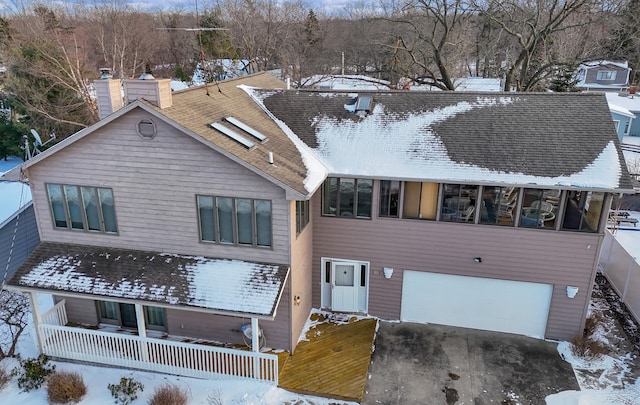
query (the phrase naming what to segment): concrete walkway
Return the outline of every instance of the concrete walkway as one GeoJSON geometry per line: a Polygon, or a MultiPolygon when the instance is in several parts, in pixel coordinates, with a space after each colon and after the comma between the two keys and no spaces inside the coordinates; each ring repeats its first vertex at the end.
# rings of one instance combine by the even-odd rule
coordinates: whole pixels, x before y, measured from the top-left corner
{"type": "Polygon", "coordinates": [[[442,404],[446,405],[463,404],[483,405],[488,404],[511,404],[534,405],[544,404],[546,396],[563,390],[580,390],[571,365],[560,358],[554,343],[521,336],[445,326],[407,323],[392,323],[380,321],[369,371],[370,377],[367,383],[362,404],[442,404]]]}

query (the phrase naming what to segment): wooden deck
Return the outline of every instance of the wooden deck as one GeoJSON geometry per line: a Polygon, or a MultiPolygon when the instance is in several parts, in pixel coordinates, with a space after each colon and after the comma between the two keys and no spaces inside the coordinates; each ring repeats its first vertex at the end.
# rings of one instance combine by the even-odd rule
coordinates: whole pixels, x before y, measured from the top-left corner
{"type": "Polygon", "coordinates": [[[310,316],[312,321],[321,322],[307,332],[306,340],[301,341],[297,346],[293,356],[279,357],[280,368],[279,381],[280,387],[294,392],[351,401],[361,402],[363,396],[368,375],[368,371],[377,323],[376,319],[359,319],[342,315],[335,315],[349,322],[333,322],[330,315],[326,316],[322,314],[314,313],[310,316]]]}

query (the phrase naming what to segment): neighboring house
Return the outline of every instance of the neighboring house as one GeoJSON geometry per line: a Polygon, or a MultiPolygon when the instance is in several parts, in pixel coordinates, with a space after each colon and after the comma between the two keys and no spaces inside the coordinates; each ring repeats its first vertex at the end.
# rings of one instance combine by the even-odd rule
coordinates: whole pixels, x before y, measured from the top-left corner
{"type": "Polygon", "coordinates": [[[576,73],[578,81],[575,87],[588,91],[617,91],[629,86],[629,78],[631,70],[628,65],[628,62],[600,61],[584,62],[577,68],[576,73]]]}
{"type": "MultiPolygon", "coordinates": [[[[293,353],[312,308],[371,315],[385,319],[436,323],[564,340],[582,333],[612,195],[633,191],[603,94],[489,93],[380,91],[376,92],[285,90],[282,83],[266,73],[220,83],[218,92],[199,87],[171,94],[168,80],[124,80],[127,105],[122,107],[119,80],[96,81],[102,121],[68,138],[24,164],[21,170],[30,180],[42,242],[10,281],[10,288],[27,293],[46,292],[54,294],[57,307],[43,314],[34,303],[39,349],[51,356],[203,377],[225,374],[277,381],[277,355],[257,352],[260,345],[293,353]],[[248,343],[254,353],[219,346],[248,343]]],[[[17,169],[4,177],[18,177],[17,169]]]]}
{"type": "MultiPolygon", "coordinates": [[[[0,181],[0,279],[3,285],[8,280],[27,257],[40,242],[37,227],[29,186],[21,182],[15,181],[10,182],[0,181]]],[[[22,159],[11,157],[6,160],[0,160],[0,174],[22,163],[22,159]]]]}
{"type": "Polygon", "coordinates": [[[606,93],[607,101],[610,109],[611,115],[616,127],[619,139],[623,136],[640,136],[640,119],[636,119],[640,116],[640,95],[636,94],[616,93],[606,93]]]}

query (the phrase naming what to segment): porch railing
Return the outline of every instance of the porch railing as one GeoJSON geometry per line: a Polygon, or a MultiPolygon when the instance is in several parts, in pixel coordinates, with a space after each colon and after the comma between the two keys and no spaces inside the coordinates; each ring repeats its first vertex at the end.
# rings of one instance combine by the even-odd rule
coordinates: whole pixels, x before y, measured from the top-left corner
{"type": "Polygon", "coordinates": [[[236,377],[278,383],[278,359],[277,355],[171,341],[159,339],[108,333],[93,330],[40,323],[39,328],[44,344],[42,350],[44,354],[53,357],[111,365],[199,378],[216,379],[236,377]]]}
{"type": "Polygon", "coordinates": [[[62,300],[47,311],[41,315],[42,323],[50,325],[64,326],[68,322],[67,318],[65,305],[66,301],[62,300]]]}

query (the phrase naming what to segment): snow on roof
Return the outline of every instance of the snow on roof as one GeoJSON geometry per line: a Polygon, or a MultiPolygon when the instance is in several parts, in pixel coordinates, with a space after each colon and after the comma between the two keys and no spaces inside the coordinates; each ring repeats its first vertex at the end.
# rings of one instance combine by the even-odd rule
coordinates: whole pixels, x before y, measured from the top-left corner
{"type": "Polygon", "coordinates": [[[502,81],[498,78],[469,77],[465,78],[455,79],[455,87],[456,91],[467,91],[490,92],[498,92],[502,91],[502,81]]]}
{"type": "Polygon", "coordinates": [[[589,68],[607,65],[610,65],[626,69],[629,69],[628,62],[629,61],[625,61],[621,62],[617,61],[599,60],[600,61],[595,61],[585,62],[580,65],[582,67],[589,68]]]}
{"type": "MultiPolygon", "coordinates": [[[[454,161],[440,138],[433,128],[438,124],[470,111],[501,105],[506,105],[516,102],[518,96],[505,95],[494,97],[485,97],[478,95],[474,101],[462,101],[426,113],[420,112],[408,113],[398,119],[389,119],[390,114],[381,103],[375,104],[373,111],[357,120],[338,120],[333,117],[322,114],[315,115],[312,123],[318,147],[311,147],[300,141],[284,122],[274,118],[281,127],[295,142],[302,154],[320,161],[332,176],[350,176],[374,178],[398,178],[421,181],[446,179],[451,182],[483,183],[489,179],[493,182],[512,184],[534,184],[542,186],[566,186],[590,188],[618,188],[621,175],[620,160],[614,141],[606,142],[598,156],[581,170],[568,175],[556,176],[544,176],[494,170],[469,163],[454,161]]],[[[265,93],[254,94],[254,98],[261,104],[270,96],[265,93]]],[[[308,176],[316,174],[310,170],[308,176]]]]}
{"type": "Polygon", "coordinates": [[[157,253],[63,244],[43,243],[19,270],[9,284],[19,286],[126,299],[145,300],[160,304],[176,305],[202,308],[218,312],[242,313],[273,317],[288,273],[288,267],[243,261],[157,253]]]}
{"type": "MultiPolygon", "coordinates": [[[[31,191],[28,185],[20,182],[14,182],[0,181],[0,229],[15,216],[19,212],[31,203],[32,198],[31,191]]],[[[0,159],[0,176],[23,163],[22,159],[15,157],[8,157],[8,160],[0,159]]]]}
{"type": "Polygon", "coordinates": [[[636,113],[640,112],[640,93],[632,96],[619,96],[617,92],[609,92],[605,94],[609,107],[615,106],[619,108],[625,109],[631,113],[636,113]]]}
{"type": "Polygon", "coordinates": [[[343,90],[384,90],[390,88],[390,82],[363,75],[333,75],[329,76],[315,75],[302,80],[302,85],[305,87],[309,87],[322,89],[343,90]]]}
{"type": "Polygon", "coordinates": [[[609,107],[611,111],[631,118],[637,118],[635,117],[637,116],[627,109],[614,104],[609,104],[609,107]]]}
{"type": "Polygon", "coordinates": [[[305,189],[310,193],[314,192],[324,181],[328,173],[326,168],[314,151],[307,146],[289,127],[271,113],[264,105],[262,100],[268,93],[259,94],[255,92],[255,88],[240,84],[239,88],[243,89],[247,94],[255,100],[261,107],[274,121],[289,138],[295,146],[300,154],[307,171],[304,182],[305,189]]]}

